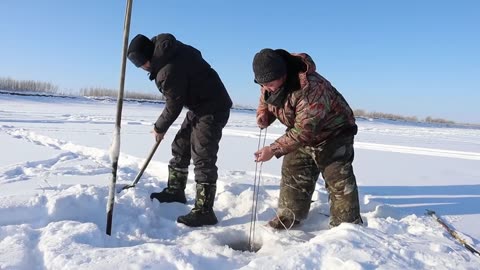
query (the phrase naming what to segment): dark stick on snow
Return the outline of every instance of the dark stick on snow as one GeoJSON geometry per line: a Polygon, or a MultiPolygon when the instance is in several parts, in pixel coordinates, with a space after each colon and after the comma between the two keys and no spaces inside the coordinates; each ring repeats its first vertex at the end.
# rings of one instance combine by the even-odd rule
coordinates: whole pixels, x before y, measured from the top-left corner
{"type": "Polygon", "coordinates": [[[469,245],[463,238],[462,239],[458,232],[448,226],[443,220],[438,217],[434,211],[430,210],[427,209],[427,215],[429,215],[433,217],[449,234],[459,242],[468,250],[474,254],[480,256],[480,252],[476,250],[473,246],[469,245]]]}
{"type": "Polygon", "coordinates": [[[154,144],[154,145],[147,158],[141,168],[139,172],[132,183],[133,184],[126,185],[123,187],[122,188],[120,191],[128,189],[136,186],[147,167],[149,163],[154,155],[160,143],[160,141],[159,141],[154,144]]]}

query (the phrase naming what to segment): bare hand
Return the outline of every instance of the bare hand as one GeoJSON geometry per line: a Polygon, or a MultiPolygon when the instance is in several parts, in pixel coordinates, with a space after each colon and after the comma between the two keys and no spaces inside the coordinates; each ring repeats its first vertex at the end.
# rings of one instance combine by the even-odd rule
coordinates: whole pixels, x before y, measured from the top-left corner
{"type": "Polygon", "coordinates": [[[257,118],[256,117],[258,127],[262,129],[267,128],[269,123],[268,124],[268,119],[267,115],[258,115],[257,118]]]}
{"type": "Polygon", "coordinates": [[[153,129],[154,130],[150,133],[153,133],[156,142],[161,142],[163,140],[165,133],[159,133],[155,131],[157,130],[153,129]]]}
{"type": "Polygon", "coordinates": [[[270,160],[274,155],[270,146],[265,146],[267,147],[264,147],[258,151],[254,153],[256,162],[264,162],[270,160]]]}

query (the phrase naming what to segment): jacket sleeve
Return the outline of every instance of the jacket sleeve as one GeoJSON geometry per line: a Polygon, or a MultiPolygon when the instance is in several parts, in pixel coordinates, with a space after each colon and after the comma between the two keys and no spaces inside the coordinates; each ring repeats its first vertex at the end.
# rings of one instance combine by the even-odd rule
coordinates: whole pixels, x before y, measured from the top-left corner
{"type": "Polygon", "coordinates": [[[259,103],[256,114],[257,120],[259,117],[263,117],[266,116],[268,120],[268,126],[276,120],[276,117],[268,110],[268,106],[265,101],[265,95],[264,90],[261,90],[260,98],[259,103]]]}
{"type": "Polygon", "coordinates": [[[156,83],[159,88],[163,93],[166,99],[165,107],[161,114],[158,118],[154,126],[155,131],[159,133],[165,133],[172,124],[177,118],[181,112],[186,101],[187,89],[187,82],[186,77],[184,73],[176,72],[164,72],[160,71],[157,75],[156,83]]]}
{"type": "Polygon", "coordinates": [[[320,131],[322,123],[323,123],[329,106],[329,101],[327,96],[320,91],[312,91],[310,86],[310,89],[306,90],[302,96],[300,96],[295,106],[295,117],[294,126],[283,135],[270,145],[273,153],[278,158],[303,146],[308,145],[315,139],[316,134],[320,131]]]}

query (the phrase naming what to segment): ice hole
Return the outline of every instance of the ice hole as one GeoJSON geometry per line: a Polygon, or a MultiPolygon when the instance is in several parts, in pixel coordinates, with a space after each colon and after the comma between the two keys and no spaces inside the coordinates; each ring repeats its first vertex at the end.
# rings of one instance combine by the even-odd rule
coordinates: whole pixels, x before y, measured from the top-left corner
{"type": "Polygon", "coordinates": [[[262,245],[259,243],[257,243],[249,244],[248,241],[234,241],[236,242],[227,243],[226,245],[235,250],[240,251],[254,252],[255,253],[259,251],[261,249],[262,245]]]}

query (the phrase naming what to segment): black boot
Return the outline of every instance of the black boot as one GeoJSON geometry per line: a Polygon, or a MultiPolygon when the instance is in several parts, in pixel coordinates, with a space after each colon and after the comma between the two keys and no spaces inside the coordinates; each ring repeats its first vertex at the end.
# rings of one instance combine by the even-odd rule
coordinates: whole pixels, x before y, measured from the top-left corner
{"type": "Polygon", "coordinates": [[[213,225],[219,222],[218,221],[213,210],[213,206],[216,190],[216,184],[196,184],[196,201],[194,207],[189,214],[182,216],[178,217],[177,222],[182,223],[188,226],[193,227],[199,227],[205,225],[213,225]]]}
{"type": "Polygon", "coordinates": [[[151,200],[156,199],[161,203],[165,203],[178,202],[185,204],[186,200],[184,189],[185,191],[186,184],[188,177],[188,169],[180,169],[169,166],[169,171],[168,184],[167,188],[164,188],[161,192],[151,193],[150,198],[151,200]]]}

